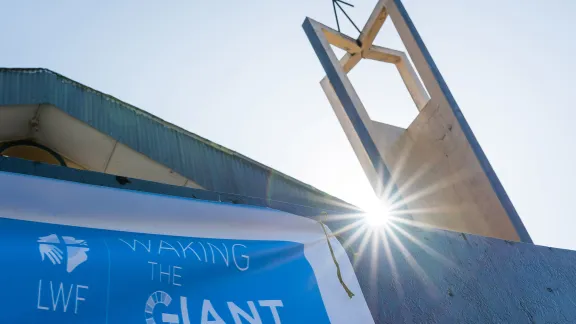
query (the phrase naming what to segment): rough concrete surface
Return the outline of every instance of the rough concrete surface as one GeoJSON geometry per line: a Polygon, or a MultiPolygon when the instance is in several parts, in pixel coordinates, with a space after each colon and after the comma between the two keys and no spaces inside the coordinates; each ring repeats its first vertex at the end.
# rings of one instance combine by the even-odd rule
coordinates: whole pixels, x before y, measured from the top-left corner
{"type": "Polygon", "coordinates": [[[367,249],[356,261],[355,265],[358,277],[369,306],[377,323],[576,323],[576,252],[440,230],[431,230],[404,226],[392,225],[380,235],[375,244],[367,243],[367,249]]]}
{"type": "Polygon", "coordinates": [[[387,165],[393,175],[408,208],[417,212],[412,213],[413,219],[441,228],[518,241],[519,239],[508,215],[501,204],[461,129],[461,126],[448,106],[430,101],[422,110],[413,122],[399,139],[384,153],[387,165]]]}

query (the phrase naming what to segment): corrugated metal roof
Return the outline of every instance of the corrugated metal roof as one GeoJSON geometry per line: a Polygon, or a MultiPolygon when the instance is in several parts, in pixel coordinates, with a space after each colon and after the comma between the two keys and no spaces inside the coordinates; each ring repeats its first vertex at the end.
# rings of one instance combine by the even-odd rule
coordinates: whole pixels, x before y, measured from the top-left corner
{"type": "Polygon", "coordinates": [[[251,159],[160,119],[138,108],[46,69],[36,68],[24,69],[0,68],[0,105],[52,104],[77,119],[139,152],[189,178],[208,190],[266,199],[319,208],[350,210],[359,211],[356,207],[251,159]]]}

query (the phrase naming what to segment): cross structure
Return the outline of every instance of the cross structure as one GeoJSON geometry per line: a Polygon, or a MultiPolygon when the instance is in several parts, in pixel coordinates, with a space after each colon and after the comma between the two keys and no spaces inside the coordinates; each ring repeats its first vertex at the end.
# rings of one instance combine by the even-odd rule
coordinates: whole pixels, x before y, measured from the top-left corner
{"type": "Polygon", "coordinates": [[[304,21],[303,27],[326,73],[320,83],[377,195],[396,210],[396,214],[420,223],[440,228],[517,241],[533,242],[462,113],[408,14],[401,0],[379,0],[358,38],[353,38],[309,18],[304,21]],[[406,129],[371,120],[347,75],[363,58],[394,64],[397,68],[419,112],[418,116],[406,129]],[[408,53],[375,45],[374,40],[388,17],[390,17],[408,53]],[[346,51],[345,55],[339,60],[330,45],[346,51]]]}

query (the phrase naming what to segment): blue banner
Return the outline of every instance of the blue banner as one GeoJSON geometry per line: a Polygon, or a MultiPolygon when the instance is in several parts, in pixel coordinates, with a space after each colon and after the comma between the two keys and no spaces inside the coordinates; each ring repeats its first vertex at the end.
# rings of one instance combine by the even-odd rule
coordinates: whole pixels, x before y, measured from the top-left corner
{"type": "Polygon", "coordinates": [[[0,218],[0,262],[2,266],[0,302],[0,323],[237,323],[330,323],[327,315],[314,273],[304,254],[304,244],[284,241],[213,239],[125,232],[0,218]]]}

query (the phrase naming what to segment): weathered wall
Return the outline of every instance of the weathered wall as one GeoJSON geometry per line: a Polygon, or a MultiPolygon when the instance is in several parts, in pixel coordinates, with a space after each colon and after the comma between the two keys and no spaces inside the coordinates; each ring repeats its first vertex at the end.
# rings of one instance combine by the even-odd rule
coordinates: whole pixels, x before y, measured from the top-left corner
{"type": "Polygon", "coordinates": [[[367,250],[356,264],[357,275],[376,322],[381,323],[527,323],[576,323],[576,252],[439,230],[426,231],[422,229],[392,226],[385,236],[381,235],[376,246],[366,245],[377,250],[367,250]],[[378,268],[373,272],[373,264],[378,268]]]}
{"type": "Polygon", "coordinates": [[[384,154],[388,167],[393,175],[408,208],[415,211],[411,213],[414,220],[424,222],[440,228],[518,241],[519,238],[506,212],[503,208],[480,165],[451,109],[447,106],[430,101],[419,114],[401,137],[384,154]]]}

